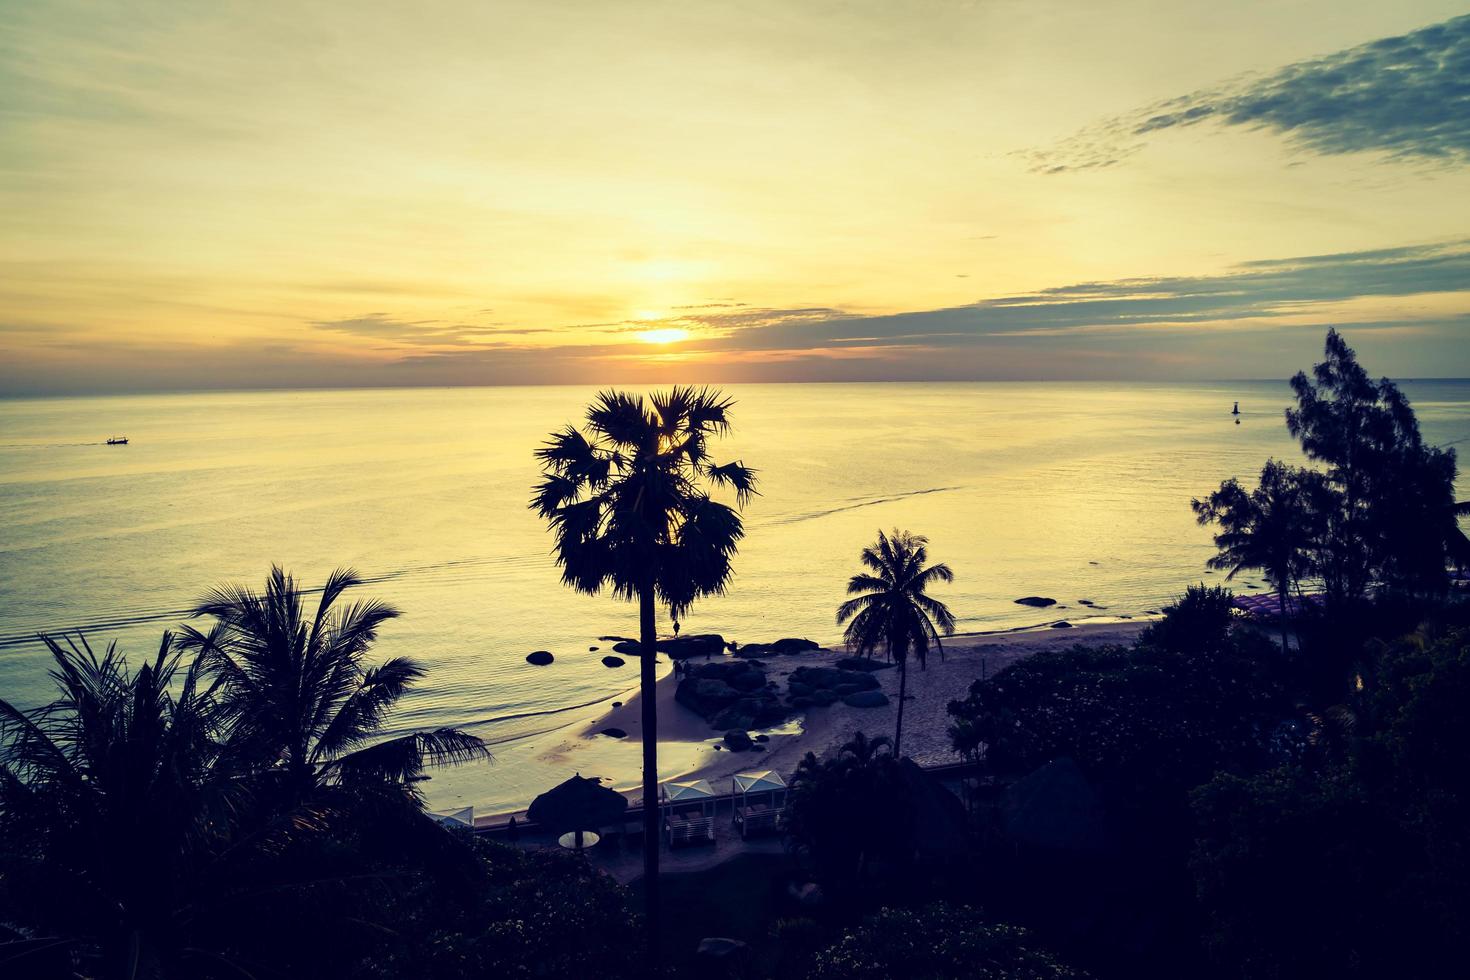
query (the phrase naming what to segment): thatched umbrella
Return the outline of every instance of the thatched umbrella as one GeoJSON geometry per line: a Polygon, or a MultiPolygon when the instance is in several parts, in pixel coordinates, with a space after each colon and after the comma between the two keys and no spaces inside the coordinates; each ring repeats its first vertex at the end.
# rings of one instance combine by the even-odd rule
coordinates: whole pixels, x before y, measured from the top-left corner
{"type": "Polygon", "coordinates": [[[573,831],[578,833],[578,850],[581,844],[580,835],[582,831],[594,829],[621,820],[628,806],[626,798],[614,791],[602,786],[598,780],[585,778],[578,774],[535,798],[528,809],[528,819],[556,833],[573,831]]]}

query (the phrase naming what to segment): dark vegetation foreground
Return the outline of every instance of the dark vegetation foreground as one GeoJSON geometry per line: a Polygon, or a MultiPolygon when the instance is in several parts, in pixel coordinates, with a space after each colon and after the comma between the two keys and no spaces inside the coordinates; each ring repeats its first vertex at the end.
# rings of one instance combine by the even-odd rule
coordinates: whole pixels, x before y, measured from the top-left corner
{"type": "MultiPolygon", "coordinates": [[[[887,735],[861,736],[794,772],[782,853],[749,853],[707,870],[621,886],[580,857],[497,844],[433,824],[415,788],[429,766],[484,756],[475,737],[452,729],[382,737],[389,711],[423,672],[412,661],[367,659],[389,606],[343,599],[358,583],[349,572],[332,577],[318,601],[277,570],[262,593],[223,588],[201,603],[198,621],[137,666],[77,642],[51,640],[57,701],[28,713],[0,700],[0,976],[20,978],[599,978],[1027,980],[1074,978],[1423,978],[1459,975],[1470,934],[1470,608],[1448,572],[1470,559],[1453,497],[1454,453],[1422,444],[1412,410],[1389,381],[1371,381],[1335,332],[1322,365],[1296,379],[1297,407],[1287,416],[1311,467],[1269,461],[1253,488],[1232,480],[1194,504],[1199,520],[1216,528],[1217,570],[1260,569],[1294,611],[1290,622],[1258,624],[1239,616],[1225,587],[1193,586],[1133,643],[1035,655],[977,683],[950,707],[953,746],[972,766],[942,779],[900,756],[887,735]]],[[[847,609],[858,651],[917,663],[940,645],[948,614],[923,588],[948,577],[948,566],[929,566],[920,535],[880,535],[847,609]]],[[[612,558],[573,533],[590,576],[612,558]]],[[[662,547],[672,576],[680,519],[662,547]]],[[[613,486],[592,472],[577,492],[613,486]]],[[[597,462],[564,437],[569,458],[597,462]]]]}

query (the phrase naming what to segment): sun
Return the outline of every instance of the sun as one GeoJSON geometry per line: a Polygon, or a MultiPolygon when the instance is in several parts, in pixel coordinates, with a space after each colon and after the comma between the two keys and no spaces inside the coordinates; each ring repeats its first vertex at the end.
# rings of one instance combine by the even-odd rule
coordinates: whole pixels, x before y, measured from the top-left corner
{"type": "Polygon", "coordinates": [[[642,342],[650,344],[666,344],[675,343],[687,339],[690,334],[688,330],[681,328],[658,328],[637,332],[637,338],[642,342]]]}

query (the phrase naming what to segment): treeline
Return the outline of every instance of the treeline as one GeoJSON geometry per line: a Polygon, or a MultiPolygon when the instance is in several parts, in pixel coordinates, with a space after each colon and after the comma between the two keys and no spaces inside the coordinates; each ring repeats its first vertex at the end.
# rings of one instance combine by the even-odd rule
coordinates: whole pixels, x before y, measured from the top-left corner
{"type": "Polygon", "coordinates": [[[206,626],[165,635],[156,654],[134,669],[114,647],[98,654],[83,641],[48,638],[58,698],[35,712],[0,701],[0,973],[7,977],[131,978],[585,976],[634,977],[640,948],[623,889],[574,860],[489,845],[444,831],[424,814],[417,787],[426,767],[488,757],[479,738],[450,728],[384,738],[385,716],[424,672],[406,657],[371,663],[367,657],[380,626],[398,612],[375,600],[347,601],[359,579],[347,570],[332,574],[316,599],[278,568],[260,593],[229,586],[206,596],[195,613],[206,626]]]}

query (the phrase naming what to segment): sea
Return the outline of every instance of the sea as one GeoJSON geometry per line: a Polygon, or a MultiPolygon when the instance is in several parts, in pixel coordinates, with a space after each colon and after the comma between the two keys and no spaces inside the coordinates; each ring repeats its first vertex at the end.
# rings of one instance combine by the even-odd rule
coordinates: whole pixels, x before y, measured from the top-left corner
{"type": "MultiPolygon", "coordinates": [[[[403,612],[382,631],[375,656],[413,656],[429,670],[390,721],[392,732],[443,726],[465,727],[491,741],[496,761],[438,774],[425,785],[431,804],[494,811],[523,806],[556,772],[546,739],[636,687],[636,660],[608,669],[604,636],[637,634],[636,608],[612,597],[579,595],[561,584],[546,526],[527,506],[539,470],[533,452],[553,430],[579,422],[596,389],[581,387],[231,392],[0,400],[0,697],[25,708],[46,703],[53,691],[38,633],[83,634],[96,649],[115,642],[135,663],[151,655],[207,589],[226,581],[260,587],[274,562],[313,586],[339,565],[355,568],[367,582],[358,592],[389,601],[403,612]],[[524,657],[537,649],[554,653],[552,666],[531,666],[524,657]]],[[[968,633],[1145,616],[1209,575],[1210,530],[1197,526],[1188,503],[1231,476],[1251,479],[1267,458],[1301,459],[1282,417],[1291,395],[1285,381],[1185,384],[1054,383],[731,385],[733,432],[712,447],[717,460],[741,460],[759,470],[760,494],[745,509],[746,531],[728,594],[703,600],[681,621],[683,633],[717,633],[745,644],[792,636],[837,643],[835,612],[862,548],[882,529],[902,528],[929,536],[931,557],[954,568],[955,582],[936,591],[968,633]],[[1059,608],[1037,610],[1013,601],[1028,594],[1055,597],[1059,608]]],[[[1444,447],[1470,443],[1470,381],[1403,381],[1427,441],[1444,447]]],[[[637,764],[629,744],[601,759],[612,770],[637,764]]],[[[676,773],[689,760],[673,751],[662,774],[676,773]]],[[[1241,591],[1265,587],[1247,576],[1233,583],[1241,591]]]]}

